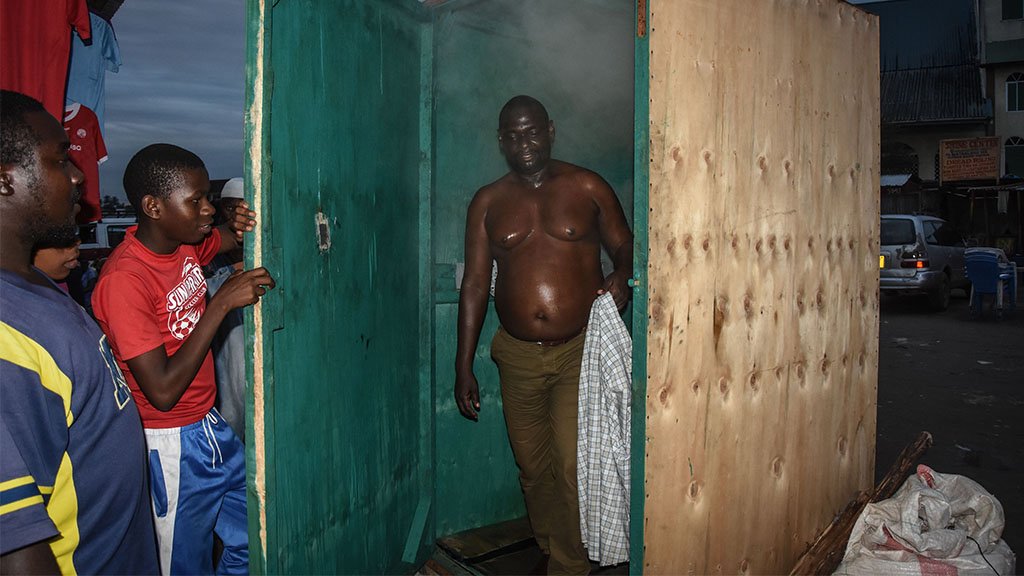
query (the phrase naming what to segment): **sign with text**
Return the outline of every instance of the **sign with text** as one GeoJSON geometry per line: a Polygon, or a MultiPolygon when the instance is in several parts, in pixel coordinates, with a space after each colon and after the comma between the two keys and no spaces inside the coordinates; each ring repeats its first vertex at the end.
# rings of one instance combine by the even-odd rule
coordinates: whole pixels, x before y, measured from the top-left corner
{"type": "Polygon", "coordinates": [[[997,179],[999,175],[1000,147],[998,137],[980,137],[976,138],[941,140],[939,148],[940,162],[940,181],[945,182],[988,179],[997,179]]]}

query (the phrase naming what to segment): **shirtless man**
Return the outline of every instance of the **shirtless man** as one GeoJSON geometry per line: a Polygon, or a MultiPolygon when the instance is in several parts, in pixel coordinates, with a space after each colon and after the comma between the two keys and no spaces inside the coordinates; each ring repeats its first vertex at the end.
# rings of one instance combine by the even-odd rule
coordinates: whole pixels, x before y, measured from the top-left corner
{"type": "Polygon", "coordinates": [[[576,473],[577,398],[585,329],[594,299],[607,290],[621,310],[630,296],[627,281],[632,275],[632,236],[619,201],[609,185],[594,172],[550,158],[555,128],[542,104],[529,96],[515,96],[503,108],[499,117],[498,144],[511,170],[504,177],[478,190],[469,206],[465,242],[466,269],[460,292],[455,393],[458,408],[465,417],[476,421],[480,407],[478,385],[473,370],[473,361],[487,307],[493,259],[498,265],[494,302],[501,325],[490,347],[500,375],[503,409],[533,532],[542,551],[550,557],[548,573],[586,574],[590,567],[580,536],[576,473]],[[602,245],[611,256],[615,270],[605,279],[599,259],[602,245]]]}

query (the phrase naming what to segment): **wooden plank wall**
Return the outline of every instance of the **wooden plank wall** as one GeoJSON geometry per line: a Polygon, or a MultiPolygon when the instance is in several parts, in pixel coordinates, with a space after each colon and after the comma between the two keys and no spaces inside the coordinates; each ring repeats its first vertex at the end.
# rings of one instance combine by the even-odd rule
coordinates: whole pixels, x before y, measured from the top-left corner
{"type": "Polygon", "coordinates": [[[877,19],[839,0],[668,0],[650,2],[650,128],[649,301],[644,572],[659,574],[784,573],[815,535],[858,490],[870,487],[873,477],[877,378],[878,292],[879,76],[877,19]]]}

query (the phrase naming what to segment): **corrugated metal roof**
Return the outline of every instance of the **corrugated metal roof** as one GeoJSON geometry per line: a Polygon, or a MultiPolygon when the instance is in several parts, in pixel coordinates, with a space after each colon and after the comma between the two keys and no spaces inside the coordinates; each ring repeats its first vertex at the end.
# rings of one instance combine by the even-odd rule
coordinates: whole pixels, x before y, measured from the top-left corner
{"type": "Polygon", "coordinates": [[[983,96],[978,65],[967,65],[887,71],[881,74],[881,114],[883,123],[935,122],[965,120],[983,120],[991,115],[990,106],[983,96]]]}
{"type": "Polygon", "coordinates": [[[883,123],[909,123],[965,121],[981,121],[991,117],[991,109],[982,92],[980,63],[978,51],[974,0],[893,0],[858,5],[880,17],[881,79],[881,114],[883,123]]]}

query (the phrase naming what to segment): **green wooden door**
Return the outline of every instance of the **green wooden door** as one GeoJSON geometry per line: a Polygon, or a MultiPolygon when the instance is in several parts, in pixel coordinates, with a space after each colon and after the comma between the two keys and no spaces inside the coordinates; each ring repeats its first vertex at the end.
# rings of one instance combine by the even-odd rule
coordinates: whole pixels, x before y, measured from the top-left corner
{"type": "Polygon", "coordinates": [[[410,533],[416,549],[430,496],[421,467],[425,466],[421,428],[431,416],[419,408],[423,383],[421,342],[429,342],[429,330],[421,326],[421,267],[419,213],[424,171],[421,125],[425,122],[420,73],[424,25],[399,3],[358,0],[250,2],[248,143],[250,148],[249,174],[257,189],[253,200],[261,215],[260,233],[249,259],[267,266],[279,282],[256,314],[254,384],[249,453],[251,546],[255,573],[390,573],[398,569],[410,533]]]}
{"type": "Polygon", "coordinates": [[[648,238],[649,226],[650,156],[649,152],[650,124],[649,78],[650,70],[649,21],[650,15],[647,1],[641,0],[636,3],[634,18],[634,171],[633,194],[634,271],[632,330],[633,340],[631,432],[630,541],[630,574],[642,574],[644,565],[645,517],[646,416],[647,380],[648,284],[647,280],[649,243],[648,238]]]}

